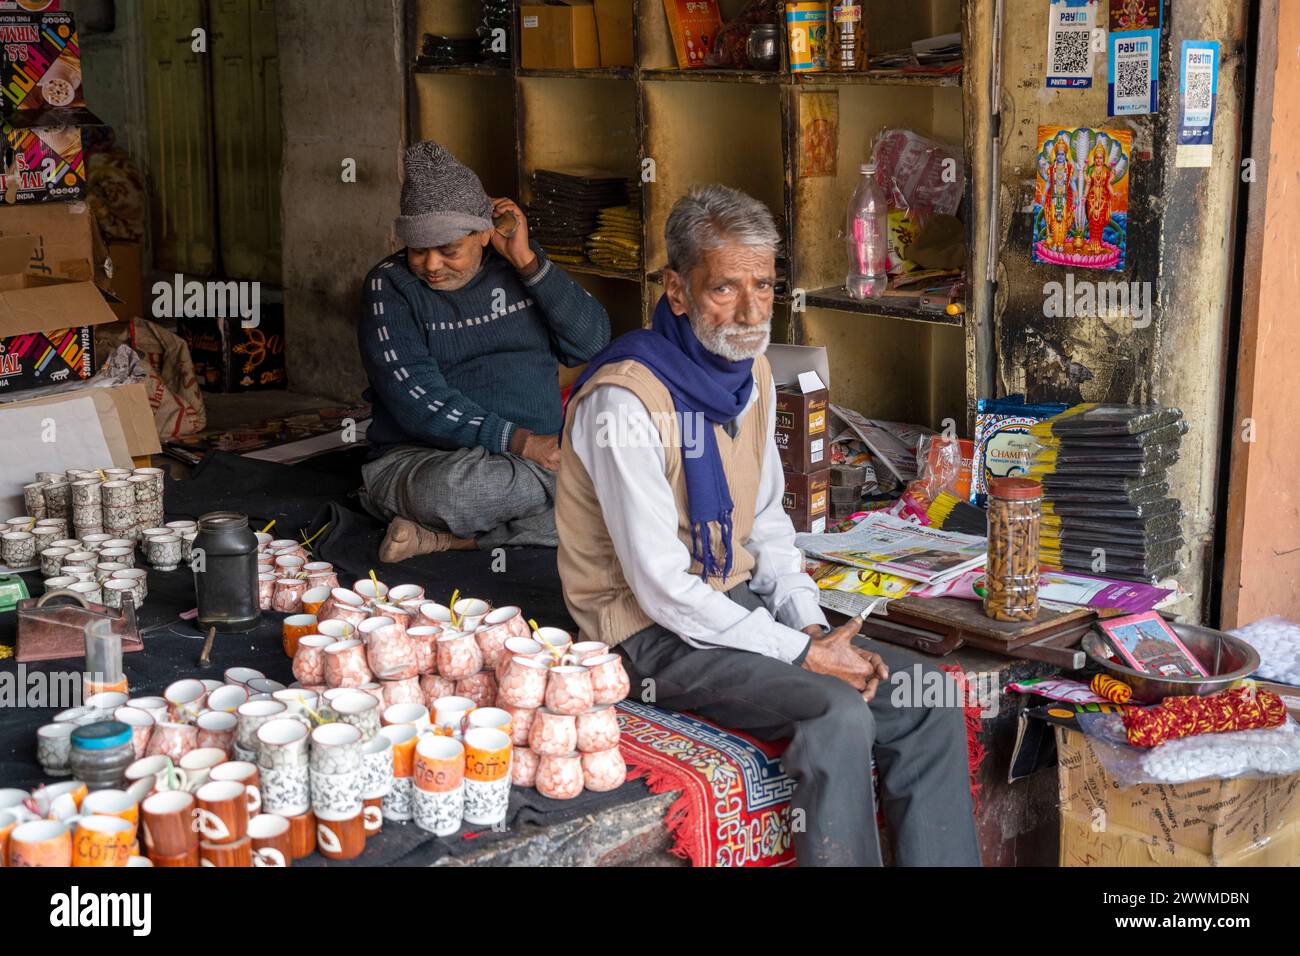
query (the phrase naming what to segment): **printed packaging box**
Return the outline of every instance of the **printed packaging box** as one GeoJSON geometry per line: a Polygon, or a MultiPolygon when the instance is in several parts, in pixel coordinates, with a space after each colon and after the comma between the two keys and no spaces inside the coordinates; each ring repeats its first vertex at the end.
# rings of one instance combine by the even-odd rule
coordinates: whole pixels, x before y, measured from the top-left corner
{"type": "Polygon", "coordinates": [[[102,122],[87,108],[83,92],[79,46],[75,22],[70,13],[47,12],[35,14],[0,14],[0,110],[12,126],[39,127],[97,125],[102,122]]]}
{"type": "Polygon", "coordinates": [[[0,200],[9,205],[48,202],[69,202],[84,199],[87,193],[85,163],[80,129],[73,126],[45,127],[16,127],[0,120],[0,134],[13,153],[13,165],[8,169],[0,170],[0,200]]]}
{"type": "Polygon", "coordinates": [[[177,318],[177,332],[189,347],[197,379],[203,390],[218,392],[244,392],[288,387],[284,348],[284,318],[282,304],[262,304],[259,325],[245,329],[238,318],[177,318]]]}
{"type": "Polygon", "coordinates": [[[91,377],[95,371],[92,326],[117,320],[94,283],[31,274],[26,271],[38,239],[32,236],[0,237],[0,397],[32,388],[91,377]]]}
{"type": "Polygon", "coordinates": [[[829,468],[809,474],[784,472],[785,489],[782,503],[797,532],[825,533],[829,500],[829,468]]]}

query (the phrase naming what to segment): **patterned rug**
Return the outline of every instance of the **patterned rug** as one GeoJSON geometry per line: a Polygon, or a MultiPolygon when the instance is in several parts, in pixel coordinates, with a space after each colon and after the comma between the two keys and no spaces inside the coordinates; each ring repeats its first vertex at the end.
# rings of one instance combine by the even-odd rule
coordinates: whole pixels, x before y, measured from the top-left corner
{"type": "Polygon", "coordinates": [[[698,866],[779,866],[795,862],[789,831],[790,798],[795,787],[779,761],[788,741],[762,742],[736,731],[726,730],[696,717],[626,700],[616,706],[622,734],[621,749],[629,768],[628,778],[643,777],[653,793],[681,791],[682,795],[670,808],[665,821],[674,842],[672,852],[698,866]]]}
{"type": "MultiPolygon", "coordinates": [[[[626,700],[616,706],[622,735],[620,746],[628,767],[628,779],[643,778],[652,793],[680,791],[682,796],[671,805],[664,821],[673,840],[672,852],[695,866],[749,867],[782,866],[796,862],[789,827],[790,801],[795,783],[785,774],[780,758],[789,741],[763,742],[736,730],[727,730],[696,716],[626,700]]],[[[968,701],[965,712],[972,797],[978,806],[977,774],[985,752],[977,737],[981,724],[978,704],[968,701]]],[[[960,684],[965,682],[958,666],[943,666],[960,684]]]]}

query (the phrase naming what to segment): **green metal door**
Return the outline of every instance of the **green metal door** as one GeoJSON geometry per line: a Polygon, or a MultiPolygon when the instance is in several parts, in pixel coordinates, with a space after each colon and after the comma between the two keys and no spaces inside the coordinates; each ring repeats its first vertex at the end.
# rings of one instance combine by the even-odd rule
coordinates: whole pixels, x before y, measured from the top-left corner
{"type": "Polygon", "coordinates": [[[274,0],[208,0],[212,40],[213,139],[216,164],[216,186],[222,271],[228,277],[280,284],[280,178],[282,131],[274,0]]]}
{"type": "Polygon", "coordinates": [[[156,268],[196,275],[210,275],[216,261],[216,237],[213,196],[213,166],[210,142],[211,110],[207,72],[207,54],[192,51],[192,31],[205,26],[205,3],[201,0],[144,0],[147,115],[149,137],[150,167],[154,181],[154,252],[156,268]]]}

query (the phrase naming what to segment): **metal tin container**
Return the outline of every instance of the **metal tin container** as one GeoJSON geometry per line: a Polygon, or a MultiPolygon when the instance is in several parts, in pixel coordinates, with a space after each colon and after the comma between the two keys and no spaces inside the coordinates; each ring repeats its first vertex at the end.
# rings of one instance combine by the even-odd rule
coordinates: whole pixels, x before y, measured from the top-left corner
{"type": "Polygon", "coordinates": [[[84,782],[90,791],[121,787],[125,781],[125,771],[135,758],[130,725],[114,720],[106,720],[82,725],[72,732],[70,740],[69,766],[74,778],[84,782]]]}
{"type": "Polygon", "coordinates": [[[204,630],[213,627],[222,632],[240,632],[254,629],[260,621],[257,574],[257,539],[249,527],[247,515],[235,512],[214,512],[200,516],[197,534],[191,548],[191,567],[194,573],[198,610],[197,625],[204,630]]]}

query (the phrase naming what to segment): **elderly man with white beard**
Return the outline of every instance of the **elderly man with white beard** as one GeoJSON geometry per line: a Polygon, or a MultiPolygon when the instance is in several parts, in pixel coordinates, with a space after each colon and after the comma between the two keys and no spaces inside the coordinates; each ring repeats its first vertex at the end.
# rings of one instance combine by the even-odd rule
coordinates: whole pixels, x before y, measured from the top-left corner
{"type": "Polygon", "coordinates": [[[858,638],[857,620],[830,630],[795,545],[793,527],[781,504],[784,482],[774,437],[775,389],[766,357],[775,292],[778,233],[767,207],[739,191],[712,184],[694,188],[674,205],[666,225],[665,294],[655,310],[652,327],[620,336],[595,357],[577,383],[567,406],[556,500],[559,566],[567,605],[584,638],[604,641],[623,657],[636,697],[766,739],[791,739],[782,761],[797,785],[792,802],[795,851],[800,865],[880,865],[881,855],[871,771],[873,752],[881,772],[880,799],[899,865],[979,865],[969,785],[964,717],[960,707],[932,708],[876,690],[891,672],[920,663],[916,654],[858,638]]]}

